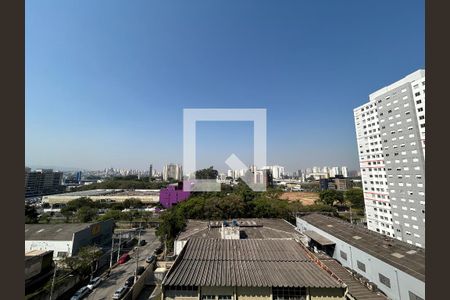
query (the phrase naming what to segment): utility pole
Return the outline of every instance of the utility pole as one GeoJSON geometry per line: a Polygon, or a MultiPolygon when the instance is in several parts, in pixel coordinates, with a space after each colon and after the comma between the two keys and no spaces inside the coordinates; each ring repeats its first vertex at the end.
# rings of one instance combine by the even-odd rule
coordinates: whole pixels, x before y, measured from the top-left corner
{"type": "Polygon", "coordinates": [[[120,257],[120,251],[121,243],[122,233],[120,233],[119,236],[119,243],[118,247],[117,260],[118,261],[120,257]]]}
{"type": "Polygon", "coordinates": [[[138,239],[138,246],[136,248],[136,268],[134,278],[134,283],[136,283],[137,279],[137,274],[139,259],[139,248],[141,236],[141,223],[140,223],[138,239]]]}
{"type": "Polygon", "coordinates": [[[350,223],[353,224],[352,220],[352,216],[351,205],[350,206],[350,223]]]}
{"type": "Polygon", "coordinates": [[[52,299],[54,288],[55,281],[57,269],[57,264],[55,260],[54,274],[53,272],[52,284],[51,287],[49,300],[53,300],[52,299]]]}
{"type": "Polygon", "coordinates": [[[110,254],[110,265],[109,267],[111,270],[112,266],[113,252],[114,246],[114,233],[112,236],[112,237],[111,253],[110,254]]]}
{"type": "Polygon", "coordinates": [[[164,259],[166,259],[167,251],[167,235],[166,233],[164,240],[164,259]]]}

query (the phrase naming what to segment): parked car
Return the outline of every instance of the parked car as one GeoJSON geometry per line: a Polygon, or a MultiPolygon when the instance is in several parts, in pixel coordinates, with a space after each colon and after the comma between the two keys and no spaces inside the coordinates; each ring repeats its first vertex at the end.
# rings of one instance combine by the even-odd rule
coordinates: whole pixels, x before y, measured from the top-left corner
{"type": "Polygon", "coordinates": [[[119,258],[118,262],[119,264],[123,264],[129,260],[130,258],[129,254],[126,253],[124,254],[119,258]]]}
{"type": "Polygon", "coordinates": [[[116,290],[112,297],[112,299],[117,300],[117,299],[121,299],[126,293],[128,291],[128,287],[124,286],[125,287],[122,287],[116,290]]]}
{"type": "Polygon", "coordinates": [[[150,255],[152,256],[148,256],[145,261],[147,262],[145,263],[149,263],[149,264],[155,261],[156,260],[156,256],[154,255],[150,255]]]}
{"type": "Polygon", "coordinates": [[[161,245],[156,249],[155,249],[154,253],[158,255],[159,254],[163,252],[163,246],[161,245]]]}
{"type": "Polygon", "coordinates": [[[139,244],[140,246],[144,246],[146,244],[146,240],[141,240],[139,244]]]}
{"type": "Polygon", "coordinates": [[[102,280],[102,278],[100,277],[96,277],[91,280],[87,286],[90,290],[92,290],[99,285],[102,280]]]}
{"type": "Polygon", "coordinates": [[[139,266],[136,271],[137,275],[140,275],[145,271],[145,267],[143,266],[139,266]]]}
{"type": "Polygon", "coordinates": [[[87,295],[90,291],[90,289],[85,286],[78,290],[70,299],[71,300],[77,300],[81,299],[87,295]]]}
{"type": "Polygon", "coordinates": [[[125,286],[131,288],[134,283],[134,276],[129,276],[131,277],[128,277],[125,283],[125,286]]]}

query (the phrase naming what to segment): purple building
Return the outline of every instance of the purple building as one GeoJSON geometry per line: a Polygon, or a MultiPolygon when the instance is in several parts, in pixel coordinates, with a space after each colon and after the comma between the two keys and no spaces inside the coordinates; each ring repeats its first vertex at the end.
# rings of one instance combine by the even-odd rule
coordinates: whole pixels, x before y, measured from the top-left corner
{"type": "Polygon", "coordinates": [[[165,208],[169,208],[176,204],[185,200],[190,197],[190,192],[187,192],[183,191],[183,183],[179,181],[178,185],[170,185],[160,190],[159,199],[160,204],[165,208]]]}

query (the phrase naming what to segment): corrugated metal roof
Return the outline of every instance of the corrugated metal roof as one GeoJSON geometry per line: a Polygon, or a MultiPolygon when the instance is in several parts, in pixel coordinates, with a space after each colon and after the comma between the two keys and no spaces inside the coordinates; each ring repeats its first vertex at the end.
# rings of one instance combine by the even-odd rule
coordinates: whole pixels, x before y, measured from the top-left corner
{"type": "Polygon", "coordinates": [[[190,239],[162,284],[168,286],[232,286],[255,287],[341,287],[340,283],[310,260],[302,246],[294,240],[232,240],[210,239],[190,239]]]}
{"type": "Polygon", "coordinates": [[[335,245],[335,242],[334,242],[319,234],[314,231],[305,230],[303,233],[318,243],[323,246],[330,245],[335,245]]]}
{"type": "MultiPolygon", "coordinates": [[[[260,239],[283,238],[298,238],[301,236],[295,227],[295,226],[282,219],[260,218],[262,219],[236,219],[239,225],[241,238],[246,239],[260,239]]],[[[187,240],[190,238],[206,238],[208,239],[221,237],[220,231],[222,222],[216,221],[211,222],[198,220],[189,220],[186,227],[177,238],[177,240],[187,240]],[[214,226],[208,229],[208,225],[214,226]]]]}
{"type": "Polygon", "coordinates": [[[25,224],[25,240],[52,240],[71,241],[74,233],[82,230],[88,227],[94,223],[72,223],[70,224],[25,224]]]}
{"type": "Polygon", "coordinates": [[[425,249],[423,249],[369,230],[349,223],[339,219],[315,213],[299,217],[302,219],[336,238],[349,244],[399,269],[424,282],[425,282],[425,249]],[[395,255],[391,255],[394,253],[400,254],[404,256],[395,255]]]}

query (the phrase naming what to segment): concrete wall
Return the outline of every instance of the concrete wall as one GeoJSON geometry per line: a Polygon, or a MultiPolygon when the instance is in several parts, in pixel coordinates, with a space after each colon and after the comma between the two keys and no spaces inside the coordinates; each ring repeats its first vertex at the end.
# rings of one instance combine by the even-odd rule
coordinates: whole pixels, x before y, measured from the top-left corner
{"type": "Polygon", "coordinates": [[[173,290],[169,290],[164,292],[164,299],[167,300],[195,300],[199,299],[198,291],[189,291],[173,290]]]}
{"type": "Polygon", "coordinates": [[[262,288],[242,287],[238,287],[237,290],[237,295],[239,300],[271,300],[272,296],[271,288],[262,288]]]}
{"type": "Polygon", "coordinates": [[[73,239],[73,254],[76,255],[80,248],[85,246],[94,244],[99,245],[110,245],[111,241],[113,230],[114,223],[112,219],[92,224],[88,227],[82,230],[75,233],[73,239]]]}
{"type": "Polygon", "coordinates": [[[297,218],[297,228],[301,231],[308,230],[312,230],[329,239],[336,243],[333,258],[340,262],[345,267],[347,267],[357,272],[362,275],[370,281],[375,283],[381,291],[382,291],[390,298],[394,300],[409,300],[409,291],[422,298],[425,299],[425,283],[406,273],[355,247],[342,241],[322,230],[308,223],[300,218],[297,218]],[[390,279],[390,288],[381,283],[379,279],[379,273],[390,279]],[[366,271],[360,270],[357,266],[357,260],[365,265],[366,271]],[[347,257],[347,260],[341,257],[341,251],[345,253],[347,257]]]}
{"type": "Polygon", "coordinates": [[[174,243],[174,253],[175,255],[179,255],[185,244],[186,244],[187,240],[176,240],[174,243]]]}
{"type": "Polygon", "coordinates": [[[132,289],[132,300],[138,299],[139,295],[144,287],[146,282],[149,277],[153,275],[153,271],[155,263],[154,261],[152,264],[148,264],[145,268],[145,271],[139,276],[132,289]]]}
{"type": "MultiPolygon", "coordinates": [[[[202,287],[197,291],[175,290],[166,290],[164,293],[164,300],[194,300],[201,299],[202,295],[211,295],[216,297],[216,300],[218,300],[218,295],[231,295],[233,300],[272,300],[272,287],[202,287]]],[[[308,288],[309,296],[307,296],[307,300],[345,300],[344,292],[346,291],[342,288],[308,288]]]]}
{"type": "Polygon", "coordinates": [[[49,251],[42,254],[33,256],[25,257],[25,280],[27,280],[37,275],[42,272],[44,272],[52,268],[53,259],[53,252],[49,251]]]}
{"type": "Polygon", "coordinates": [[[25,240],[25,251],[38,250],[53,250],[53,258],[55,259],[59,259],[57,255],[58,255],[58,252],[67,252],[69,257],[73,254],[72,247],[72,241],[43,241],[25,240]]]}

